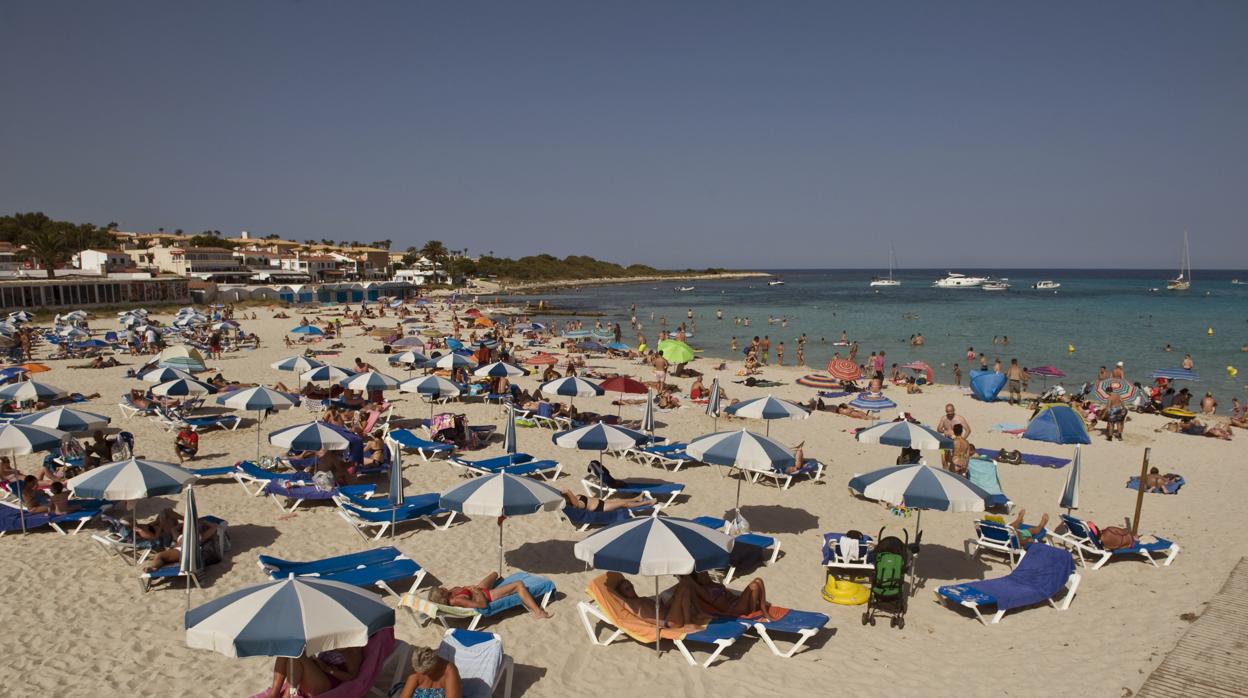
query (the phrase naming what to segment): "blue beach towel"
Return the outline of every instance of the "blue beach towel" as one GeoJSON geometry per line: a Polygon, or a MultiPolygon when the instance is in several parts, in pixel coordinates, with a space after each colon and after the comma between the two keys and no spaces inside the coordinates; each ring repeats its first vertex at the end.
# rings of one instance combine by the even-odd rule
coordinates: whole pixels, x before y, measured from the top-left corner
{"type": "Polygon", "coordinates": [[[1075,569],[1074,559],[1070,552],[1041,543],[1033,543],[1015,569],[1005,577],[955,585],[992,597],[998,610],[1008,610],[1042,602],[1061,590],[1075,569]]]}
{"type": "MultiPolygon", "coordinates": [[[[1177,494],[1180,488],[1185,484],[1185,480],[1181,476],[1177,480],[1167,485],[1163,494],[1177,494]]],[[[1132,476],[1126,484],[1126,488],[1135,490],[1139,489],[1139,476],[1132,476]]],[[[1148,491],[1152,493],[1153,489],[1148,491]]]]}

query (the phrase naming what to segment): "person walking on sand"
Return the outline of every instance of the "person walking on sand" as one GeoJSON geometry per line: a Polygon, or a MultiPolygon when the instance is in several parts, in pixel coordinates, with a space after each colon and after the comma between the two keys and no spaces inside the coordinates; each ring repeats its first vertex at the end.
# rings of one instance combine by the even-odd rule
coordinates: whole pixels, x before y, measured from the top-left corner
{"type": "Polygon", "coordinates": [[[785,346],[783,341],[779,341],[777,345],[776,353],[777,361],[777,366],[783,366],[785,350],[785,346]]]}
{"type": "Polygon", "coordinates": [[[768,335],[765,335],[759,345],[760,351],[760,359],[763,364],[768,364],[770,356],[771,343],[768,335]]]}
{"type": "Polygon", "coordinates": [[[1025,369],[1018,364],[1017,358],[1013,358],[1006,373],[1009,393],[1008,404],[1021,404],[1022,400],[1022,388],[1026,373],[1025,369]]]}

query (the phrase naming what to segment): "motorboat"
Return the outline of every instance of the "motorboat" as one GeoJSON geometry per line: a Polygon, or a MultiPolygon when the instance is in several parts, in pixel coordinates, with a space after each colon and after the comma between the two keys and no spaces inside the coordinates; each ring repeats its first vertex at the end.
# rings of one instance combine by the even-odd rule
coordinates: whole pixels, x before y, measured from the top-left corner
{"type": "Polygon", "coordinates": [[[1191,276],[1190,255],[1188,245],[1188,233],[1184,230],[1184,238],[1183,253],[1180,262],[1180,271],[1177,277],[1167,282],[1167,290],[1182,291],[1189,290],[1191,285],[1191,276]]]}
{"type": "Polygon", "coordinates": [[[679,286],[674,289],[679,292],[687,292],[695,290],[695,287],[691,286],[679,286]]]}
{"type": "Polygon", "coordinates": [[[895,256],[893,244],[890,241],[889,273],[887,278],[875,277],[870,281],[870,287],[897,287],[901,286],[901,281],[894,279],[895,256]]]}
{"type": "Polygon", "coordinates": [[[948,272],[946,276],[933,282],[933,287],[940,288],[972,288],[979,287],[989,280],[984,277],[967,276],[959,273],[948,272]]]}
{"type": "Polygon", "coordinates": [[[980,286],[981,289],[985,291],[994,291],[996,292],[1009,290],[1010,286],[1007,279],[987,279],[980,286]]]}
{"type": "Polygon", "coordinates": [[[1230,283],[1233,285],[1244,285],[1248,282],[1245,282],[1237,278],[1233,278],[1230,283]]]}
{"type": "Polygon", "coordinates": [[[1032,285],[1032,289],[1039,290],[1054,290],[1060,288],[1061,284],[1052,280],[1042,280],[1032,285]]]}
{"type": "Polygon", "coordinates": [[[781,279],[769,280],[768,285],[771,286],[782,286],[786,283],[781,279]]]}

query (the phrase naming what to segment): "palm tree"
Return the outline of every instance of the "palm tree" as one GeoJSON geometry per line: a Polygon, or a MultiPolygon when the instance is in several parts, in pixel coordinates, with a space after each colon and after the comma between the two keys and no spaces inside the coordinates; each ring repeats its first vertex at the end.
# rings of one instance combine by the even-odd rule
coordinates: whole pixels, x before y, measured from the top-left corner
{"type": "Polygon", "coordinates": [[[47,278],[55,278],[55,269],[68,260],[78,250],[74,244],[72,238],[62,226],[53,224],[42,226],[37,229],[29,231],[23,236],[26,256],[38,262],[45,269],[47,278]]]}

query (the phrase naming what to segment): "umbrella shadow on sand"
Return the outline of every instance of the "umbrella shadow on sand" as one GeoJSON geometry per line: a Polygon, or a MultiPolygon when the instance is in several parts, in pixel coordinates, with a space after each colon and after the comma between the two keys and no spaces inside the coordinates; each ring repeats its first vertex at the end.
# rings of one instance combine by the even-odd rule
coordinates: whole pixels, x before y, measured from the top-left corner
{"type": "Polygon", "coordinates": [[[585,563],[575,558],[573,550],[575,542],[566,540],[548,540],[546,541],[526,543],[505,552],[506,563],[511,567],[537,574],[568,574],[586,571],[585,563]]]}
{"type": "Polygon", "coordinates": [[[228,532],[230,543],[227,560],[238,560],[242,554],[254,549],[270,547],[276,541],[279,535],[279,531],[276,527],[251,524],[229,525],[228,532]]]}
{"type": "MultiPolygon", "coordinates": [[[[751,530],[763,533],[798,534],[817,529],[819,525],[819,517],[801,509],[776,505],[747,505],[740,508],[741,514],[749,523],[751,530]]],[[[730,519],[735,515],[735,511],[730,509],[724,513],[724,518],[730,519]]]]}
{"type": "Polygon", "coordinates": [[[547,668],[538,666],[515,663],[514,668],[513,688],[512,695],[519,696],[528,695],[528,691],[545,678],[548,672],[547,668]]]}
{"type": "Polygon", "coordinates": [[[917,587],[923,588],[929,579],[945,582],[981,580],[989,576],[1003,576],[1009,573],[1008,566],[995,567],[986,563],[979,557],[968,557],[964,550],[952,548],[944,545],[923,542],[915,569],[917,576],[917,587]]]}

